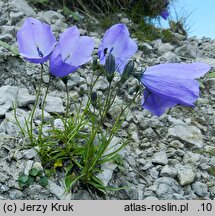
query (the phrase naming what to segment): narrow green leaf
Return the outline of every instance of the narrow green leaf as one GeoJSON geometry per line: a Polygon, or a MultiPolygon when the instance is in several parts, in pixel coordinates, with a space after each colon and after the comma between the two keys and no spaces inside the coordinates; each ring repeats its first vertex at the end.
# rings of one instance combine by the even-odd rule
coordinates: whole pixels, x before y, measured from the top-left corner
{"type": "Polygon", "coordinates": [[[67,191],[69,191],[71,189],[73,182],[75,178],[73,174],[66,176],[64,180],[65,186],[67,191]]]}
{"type": "Polygon", "coordinates": [[[78,176],[74,176],[74,174],[72,174],[70,175],[65,177],[64,182],[65,186],[67,191],[69,191],[74,184],[81,178],[85,175],[83,174],[78,176]]]}
{"type": "Polygon", "coordinates": [[[102,181],[98,178],[96,176],[92,176],[92,180],[98,184],[102,186],[101,187],[105,188],[105,186],[104,186],[102,181]]]}
{"type": "Polygon", "coordinates": [[[17,48],[14,46],[10,45],[5,42],[1,40],[0,41],[0,46],[1,46],[10,51],[14,54],[14,55],[19,56],[19,52],[17,48]]]}

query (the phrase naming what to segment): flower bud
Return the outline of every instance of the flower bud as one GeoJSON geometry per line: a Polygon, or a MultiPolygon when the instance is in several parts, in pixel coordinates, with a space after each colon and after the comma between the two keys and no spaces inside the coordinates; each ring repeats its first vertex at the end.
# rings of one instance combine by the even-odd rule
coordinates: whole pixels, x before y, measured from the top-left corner
{"type": "Polygon", "coordinates": [[[96,107],[97,103],[97,93],[96,92],[92,92],[91,95],[91,104],[94,106],[92,107],[96,107]]]}
{"type": "Polygon", "coordinates": [[[106,58],[105,65],[105,67],[107,79],[109,82],[113,82],[112,81],[114,77],[115,67],[115,59],[113,55],[112,54],[108,54],[106,58]]]}
{"type": "Polygon", "coordinates": [[[93,59],[93,62],[92,67],[93,71],[96,71],[98,68],[98,64],[97,59],[93,59]]]}
{"type": "Polygon", "coordinates": [[[123,71],[121,78],[121,82],[124,83],[129,77],[133,72],[134,70],[134,62],[131,60],[129,60],[129,61],[126,65],[123,71]]]}

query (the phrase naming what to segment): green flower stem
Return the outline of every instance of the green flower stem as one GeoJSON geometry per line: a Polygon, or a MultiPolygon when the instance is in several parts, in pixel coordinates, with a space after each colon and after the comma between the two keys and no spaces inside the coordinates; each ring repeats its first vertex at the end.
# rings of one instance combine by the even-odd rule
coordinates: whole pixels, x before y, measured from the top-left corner
{"type": "MultiPolygon", "coordinates": [[[[16,104],[13,104],[13,110],[14,116],[16,123],[19,128],[21,132],[22,136],[25,136],[25,130],[21,125],[19,120],[17,116],[17,109],[16,104]]],[[[26,119],[25,120],[26,122],[26,119]]]]}
{"type": "Polygon", "coordinates": [[[111,83],[109,83],[107,96],[105,102],[105,103],[102,114],[100,115],[101,119],[101,123],[103,123],[106,117],[108,112],[112,106],[112,105],[114,102],[116,98],[119,88],[120,87],[116,84],[112,89],[111,91],[111,83]],[[112,97],[112,101],[111,99],[112,97]]]}
{"type": "MultiPolygon", "coordinates": [[[[99,160],[101,160],[105,152],[112,139],[116,133],[119,129],[124,120],[124,117],[121,121],[121,119],[125,111],[136,99],[140,94],[140,92],[137,92],[130,103],[127,103],[127,104],[124,108],[122,103],[122,108],[120,113],[117,118],[112,128],[108,138],[107,142],[103,144],[98,152],[96,157],[93,162],[90,168],[89,167],[89,172],[94,170],[95,166],[97,165],[99,160]]],[[[119,147],[120,148],[114,151],[117,152],[123,148],[119,147]]],[[[109,155],[105,155],[104,157],[106,157],[109,155]]]]}
{"type": "Polygon", "coordinates": [[[38,138],[39,146],[41,146],[42,140],[42,135],[43,131],[42,131],[43,129],[44,119],[45,103],[48,93],[50,85],[51,79],[51,77],[49,77],[49,81],[46,88],[44,96],[41,107],[42,112],[41,117],[41,123],[39,129],[39,134],[38,138]]]}
{"type": "MultiPolygon", "coordinates": [[[[87,144],[87,149],[84,168],[83,173],[85,173],[85,179],[89,181],[90,177],[92,174],[93,169],[97,162],[100,157],[101,157],[102,153],[97,153],[96,157],[95,158],[95,153],[94,140],[99,131],[101,130],[102,126],[110,107],[110,99],[112,95],[112,94],[116,87],[113,88],[111,92],[111,88],[112,86],[110,82],[109,81],[108,91],[105,100],[103,110],[100,105],[99,108],[100,120],[96,126],[95,123],[95,111],[93,117],[91,114],[91,118],[92,126],[91,135],[90,139],[87,144]]],[[[91,86],[91,91],[89,92],[92,92],[93,88],[99,77],[98,75],[97,78],[91,86]]],[[[104,150],[104,152],[106,148],[106,144],[104,150]]]]}
{"type": "MultiPolygon", "coordinates": [[[[69,108],[70,100],[69,96],[68,87],[67,83],[65,84],[66,90],[66,123],[68,118],[69,112],[69,108]]],[[[67,127],[67,123],[65,126],[67,127]]]]}
{"type": "Polygon", "coordinates": [[[104,108],[101,118],[101,122],[105,116],[106,118],[106,115],[109,109],[108,110],[109,104],[109,102],[111,94],[113,91],[111,93],[111,83],[109,82],[108,90],[107,95],[105,102],[104,108]]]}
{"type": "Polygon", "coordinates": [[[100,144],[99,148],[95,151],[94,140],[97,134],[101,131],[102,125],[106,117],[106,115],[109,110],[112,106],[114,102],[118,92],[119,88],[119,86],[115,85],[111,90],[111,85],[109,82],[108,92],[106,96],[105,104],[102,113],[101,120],[96,126],[95,123],[95,115],[91,116],[92,124],[91,136],[90,139],[87,144],[87,151],[85,159],[85,165],[82,173],[85,173],[84,177],[85,181],[90,181],[93,175],[94,170],[95,172],[95,167],[101,162],[98,162],[106,159],[102,159],[112,156],[122,149],[124,145],[121,146],[116,150],[112,153],[107,155],[104,155],[111,141],[116,133],[119,129],[125,118],[121,119],[127,107],[133,103],[139,94],[138,91],[136,94],[132,100],[132,101],[128,102],[126,106],[125,107],[122,103],[122,108],[110,132],[107,139],[104,143],[100,144]]]}
{"type": "MultiPolygon", "coordinates": [[[[28,133],[31,144],[34,145],[33,132],[33,120],[36,109],[38,104],[41,91],[42,84],[42,80],[43,70],[44,72],[43,64],[41,64],[40,79],[38,90],[36,90],[36,100],[30,115],[29,117],[30,119],[30,131],[28,128],[28,133]]],[[[27,123],[28,125],[28,122],[27,123]]]]}
{"type": "MultiPolygon", "coordinates": [[[[89,109],[91,102],[91,94],[96,83],[101,75],[102,74],[98,74],[94,81],[94,76],[92,76],[90,87],[89,95],[88,97],[88,101],[83,113],[84,116],[86,116],[90,114],[91,123],[92,123],[91,135],[90,138],[87,143],[87,148],[84,161],[85,161],[84,167],[82,172],[84,177],[85,181],[89,181],[91,177],[92,173],[90,172],[89,168],[91,165],[92,164],[95,153],[94,140],[99,131],[101,130],[102,122],[99,123],[96,128],[95,119],[96,117],[95,112],[95,108],[93,115],[89,113],[89,109]]],[[[99,113],[101,113],[100,109],[99,108],[99,113]]],[[[110,87],[109,88],[110,90],[110,87]]]]}
{"type": "Polygon", "coordinates": [[[87,144],[87,149],[85,162],[85,166],[83,172],[84,174],[85,172],[85,176],[87,180],[90,179],[90,174],[89,170],[90,172],[89,168],[92,162],[92,161],[94,154],[94,141],[95,137],[98,132],[98,128],[96,129],[94,129],[94,125],[92,125],[92,134],[88,143],[87,144]]]}

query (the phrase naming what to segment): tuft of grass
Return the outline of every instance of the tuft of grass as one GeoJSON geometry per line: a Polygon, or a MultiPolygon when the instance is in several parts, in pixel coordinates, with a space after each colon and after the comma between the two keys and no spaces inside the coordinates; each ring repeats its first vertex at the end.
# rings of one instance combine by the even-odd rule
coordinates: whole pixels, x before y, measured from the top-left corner
{"type": "Polygon", "coordinates": [[[178,40],[174,34],[169,30],[167,29],[165,29],[161,31],[161,38],[164,43],[178,44],[178,40]]]}
{"type": "Polygon", "coordinates": [[[215,156],[215,151],[207,151],[204,149],[196,149],[192,152],[199,154],[207,154],[211,156],[215,156]]]}
{"type": "Polygon", "coordinates": [[[170,30],[176,33],[182,34],[183,35],[187,37],[188,33],[192,30],[191,29],[192,24],[190,20],[190,16],[192,15],[193,11],[190,12],[183,8],[178,12],[177,13],[175,9],[175,16],[171,16],[171,18],[169,22],[170,30]]]}
{"type": "Polygon", "coordinates": [[[208,173],[213,176],[215,176],[215,167],[214,166],[210,166],[212,167],[208,168],[208,173]]]}

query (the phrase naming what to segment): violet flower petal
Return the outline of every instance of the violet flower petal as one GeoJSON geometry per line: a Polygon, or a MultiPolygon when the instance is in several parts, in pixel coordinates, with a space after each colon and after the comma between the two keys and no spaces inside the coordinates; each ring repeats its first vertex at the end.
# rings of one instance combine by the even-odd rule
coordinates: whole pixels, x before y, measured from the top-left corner
{"type": "Polygon", "coordinates": [[[112,52],[112,54],[116,59],[116,66],[118,67],[117,70],[118,72],[122,73],[126,64],[127,64],[129,60],[136,52],[138,48],[135,42],[130,38],[126,38],[120,42],[115,44],[115,46],[112,52]]]}
{"type": "Polygon", "coordinates": [[[52,54],[50,58],[50,72],[53,76],[62,78],[75,71],[78,67],[73,66],[64,62],[63,60],[60,44],[58,44],[52,54]]]}
{"type": "Polygon", "coordinates": [[[163,19],[167,20],[168,16],[169,16],[169,12],[167,10],[163,10],[160,15],[163,19]]]}
{"type": "Polygon", "coordinates": [[[116,43],[114,48],[112,54],[122,59],[128,59],[133,56],[136,52],[138,48],[136,42],[130,38],[127,38],[118,43],[116,43]]]}
{"type": "MultiPolygon", "coordinates": [[[[99,47],[98,52],[99,57],[103,59],[104,55],[105,57],[104,50],[104,49],[108,48],[109,52],[113,45],[120,42],[124,38],[128,38],[129,36],[129,32],[125,24],[116,24],[111,27],[106,31],[104,36],[101,42],[99,47]],[[120,41],[119,39],[120,37],[120,41]]],[[[101,62],[101,59],[100,60],[101,62]]],[[[104,65],[104,62],[103,63],[104,65]]]]}
{"type": "Polygon", "coordinates": [[[151,93],[170,101],[183,105],[189,106],[193,106],[193,104],[197,99],[199,96],[199,86],[198,81],[190,79],[184,79],[182,78],[178,79],[174,77],[163,77],[151,75],[143,75],[141,80],[144,85],[151,93]]]}
{"type": "Polygon", "coordinates": [[[153,115],[158,116],[158,117],[165,113],[166,109],[170,108],[176,105],[177,105],[177,103],[170,101],[167,100],[160,97],[155,94],[150,93],[148,90],[144,90],[144,94],[143,98],[142,103],[143,108],[150,111],[153,115]]]}
{"type": "Polygon", "coordinates": [[[85,36],[81,36],[73,48],[73,49],[70,56],[66,61],[68,63],[75,66],[79,66],[88,62],[92,59],[92,57],[91,55],[93,51],[94,47],[94,41],[92,38],[85,36]]]}
{"type": "Polygon", "coordinates": [[[80,35],[80,33],[77,27],[75,26],[68,28],[60,35],[59,42],[62,48],[62,55],[63,59],[65,59],[70,55],[73,50],[75,46],[75,45],[79,39],[80,35]]]}
{"type": "Polygon", "coordinates": [[[56,44],[56,39],[53,34],[51,30],[51,28],[48,24],[42,23],[38,20],[33,18],[27,18],[20,30],[18,31],[17,36],[17,40],[20,53],[24,58],[33,63],[43,63],[48,60],[49,56],[53,49],[56,44]]]}
{"type": "Polygon", "coordinates": [[[63,77],[73,72],[77,69],[82,65],[86,63],[92,59],[91,55],[93,51],[94,47],[94,41],[92,38],[85,36],[80,36],[80,33],[76,26],[75,26],[65,30],[61,35],[60,37],[58,46],[55,48],[51,55],[50,62],[50,73],[55,76],[58,77],[63,77]]]}
{"type": "Polygon", "coordinates": [[[168,63],[155,65],[148,68],[147,69],[144,73],[145,75],[149,74],[152,75],[157,75],[161,77],[173,76],[177,78],[179,78],[192,79],[201,77],[210,70],[211,66],[207,64],[198,62],[194,62],[196,63],[168,63]]]}
{"type": "Polygon", "coordinates": [[[203,75],[210,70],[210,66],[204,63],[180,64],[175,64],[162,64],[153,66],[148,68],[143,74],[141,78],[141,82],[146,88],[145,92],[151,92],[147,96],[144,92],[144,99],[143,108],[147,109],[157,116],[159,116],[163,114],[167,108],[173,107],[177,104],[188,106],[194,106],[194,102],[198,99],[199,95],[199,83],[194,79],[203,75]]]}
{"type": "Polygon", "coordinates": [[[130,58],[135,54],[138,48],[136,42],[130,38],[129,32],[125,24],[116,24],[110,28],[106,31],[98,50],[98,54],[100,59],[100,63],[104,65],[105,63],[106,58],[106,54],[111,53],[115,57],[116,65],[116,70],[121,73],[123,72],[125,66],[129,59],[130,58]]]}

